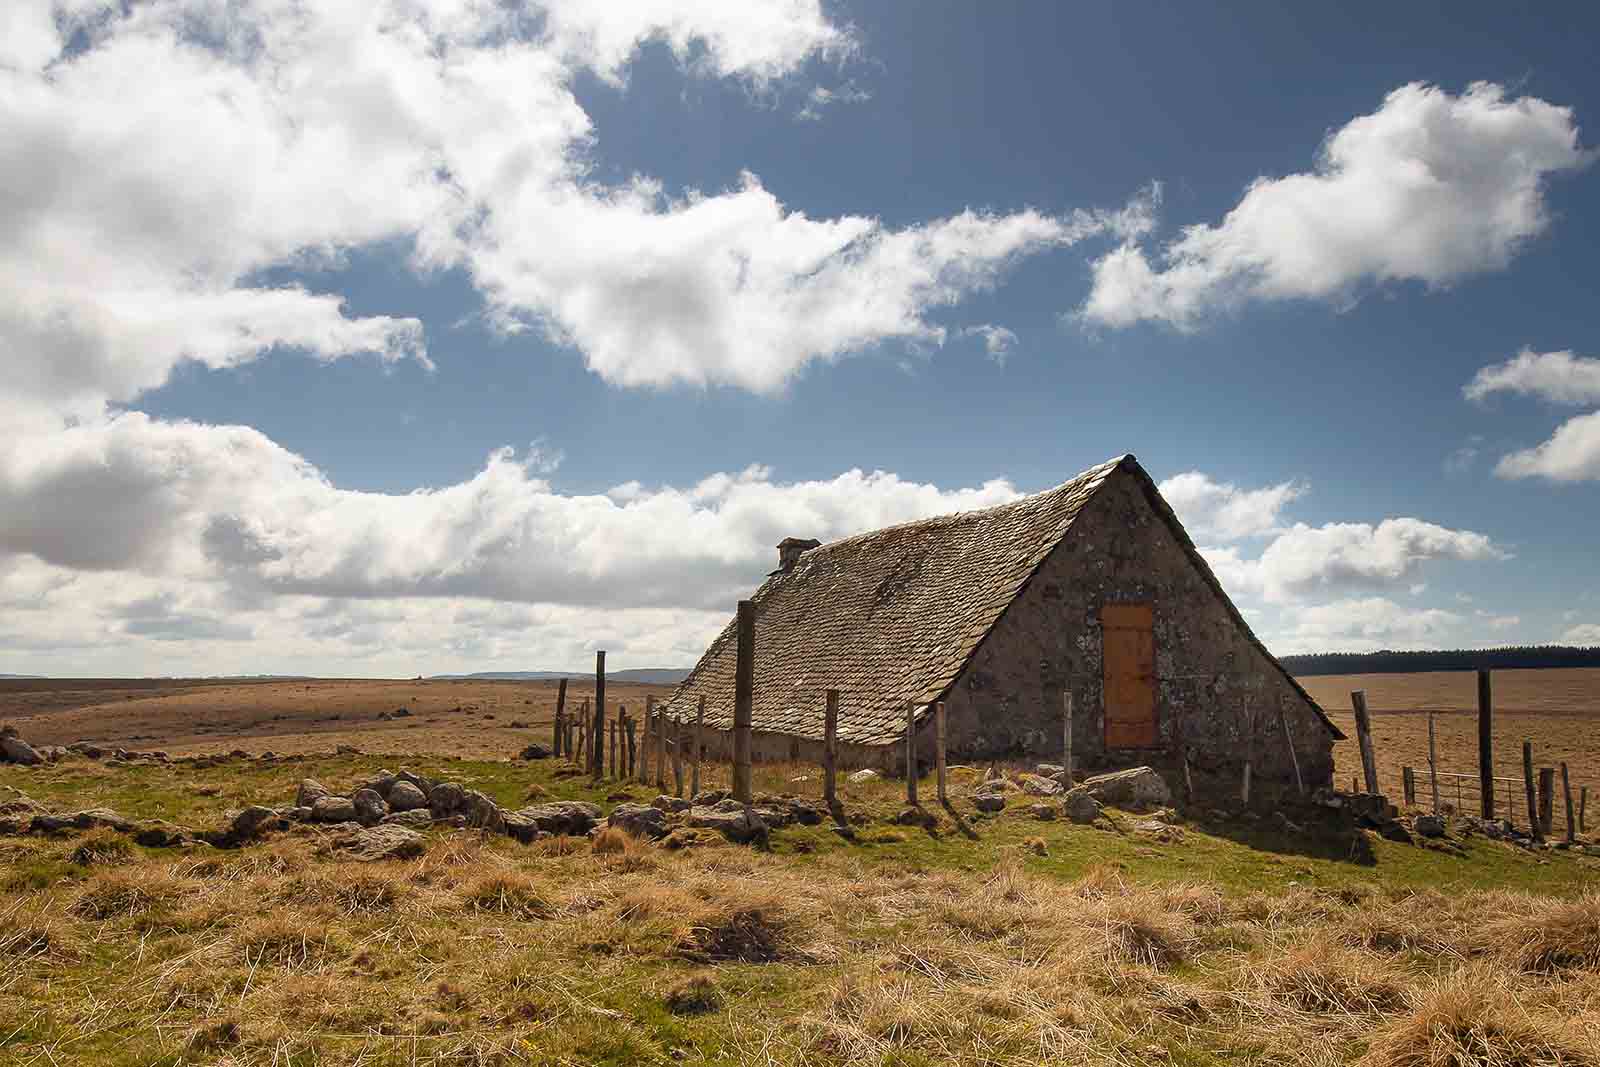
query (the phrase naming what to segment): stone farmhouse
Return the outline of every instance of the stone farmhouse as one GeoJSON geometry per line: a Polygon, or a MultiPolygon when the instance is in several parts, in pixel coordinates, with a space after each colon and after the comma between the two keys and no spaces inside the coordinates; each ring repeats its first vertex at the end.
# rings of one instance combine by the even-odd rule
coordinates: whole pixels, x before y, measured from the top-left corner
{"type": "MultiPolygon", "coordinates": [[[[779,545],[780,565],[756,592],[752,751],[755,761],[821,760],[826,690],[840,690],[837,736],[840,766],[904,771],[908,704],[916,723],[918,764],[933,760],[933,702],[946,702],[948,754],[952,763],[1011,757],[1060,758],[1064,693],[1072,695],[1075,770],[1150,764],[1201,792],[1238,792],[1242,763],[1251,760],[1255,794],[1263,800],[1295,787],[1295,761],[1307,789],[1332,785],[1332,744],[1343,735],[1253,634],[1147,473],[1130,454],[1094,467],[1058,487],[1005,505],[902,524],[829,543],[789,538],[779,545]]],[[[668,717],[693,724],[700,700],[705,702],[705,752],[723,759],[731,757],[737,627],[731,621],[668,701],[668,717]]]]}

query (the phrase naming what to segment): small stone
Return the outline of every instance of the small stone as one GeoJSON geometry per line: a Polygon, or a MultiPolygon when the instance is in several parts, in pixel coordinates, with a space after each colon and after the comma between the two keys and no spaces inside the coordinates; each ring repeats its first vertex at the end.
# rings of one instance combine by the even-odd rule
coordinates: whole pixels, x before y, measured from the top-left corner
{"type": "Polygon", "coordinates": [[[295,801],[295,807],[312,807],[318,799],[331,795],[329,791],[317,781],[308,778],[301,781],[297,790],[295,801]]]}
{"type": "Polygon", "coordinates": [[[425,808],[414,808],[393,812],[384,816],[380,821],[379,825],[398,825],[413,829],[420,830],[429,828],[433,822],[431,813],[425,808]]]}
{"type": "Polygon", "coordinates": [[[388,805],[378,791],[371,788],[363,788],[356,790],[351,799],[357,821],[369,826],[379,823],[389,812],[388,805]]]}
{"type": "MultiPolygon", "coordinates": [[[[523,760],[542,760],[550,757],[551,753],[546,746],[536,743],[531,743],[519,752],[519,758],[523,760]]],[[[513,722],[512,727],[520,725],[513,722]]]]}
{"type": "Polygon", "coordinates": [[[540,831],[556,835],[580,836],[587,833],[596,826],[603,813],[599,806],[585,801],[554,801],[523,808],[512,814],[520,817],[520,822],[531,823],[540,831]]]}
{"type": "Polygon", "coordinates": [[[1028,811],[1037,819],[1044,821],[1052,821],[1056,819],[1059,811],[1058,805],[1046,803],[1039,803],[1031,806],[1028,811]]]}
{"type": "Polygon", "coordinates": [[[448,782],[435,786],[428,796],[428,806],[436,819],[448,817],[464,810],[466,803],[466,789],[458,783],[448,782]]]}
{"type": "Polygon", "coordinates": [[[311,806],[313,821],[331,823],[356,821],[356,808],[351,798],[332,796],[324,796],[317,799],[311,806]]]}
{"type": "Polygon", "coordinates": [[[1439,838],[1445,836],[1446,828],[1443,818],[1435,815],[1426,814],[1415,817],[1413,824],[1414,830],[1420,836],[1427,838],[1439,838]]]}
{"type": "Polygon", "coordinates": [[[692,806],[711,806],[730,796],[727,790],[706,790],[695,795],[692,800],[692,806]]]}
{"type": "Polygon", "coordinates": [[[608,825],[619,828],[637,837],[657,838],[667,834],[666,814],[661,808],[651,805],[632,803],[624,803],[616,806],[609,815],[608,825]]]}
{"type": "Polygon", "coordinates": [[[425,793],[412,782],[400,780],[394,783],[387,796],[388,807],[393,812],[404,812],[427,807],[428,799],[425,793]]]}
{"type": "Polygon", "coordinates": [[[426,840],[417,832],[404,826],[392,824],[381,824],[376,826],[360,828],[338,836],[329,844],[332,850],[359,860],[370,861],[414,858],[423,854],[426,848],[426,840]]]}
{"type": "Polygon", "coordinates": [[[651,806],[663,812],[674,813],[688,810],[693,806],[691,802],[685,799],[663,794],[656,797],[650,802],[651,806]]]}
{"type": "Polygon", "coordinates": [[[1019,776],[1019,781],[1023,791],[1031,795],[1044,797],[1059,795],[1063,790],[1061,784],[1046,777],[1026,773],[1019,776]]]}
{"type": "Polygon", "coordinates": [[[869,768],[865,768],[855,771],[848,775],[847,780],[853,784],[860,784],[874,781],[880,777],[878,772],[869,768]]]}
{"type": "Polygon", "coordinates": [[[505,830],[503,815],[498,805],[487,795],[472,789],[464,794],[462,813],[468,826],[502,834],[505,830]]]}
{"type": "Polygon", "coordinates": [[[132,837],[136,843],[142,846],[152,848],[180,847],[192,844],[194,839],[192,833],[184,828],[160,820],[139,825],[132,837]]]}
{"type": "Polygon", "coordinates": [[[737,804],[737,810],[721,810],[717,808],[693,807],[688,814],[688,826],[696,828],[714,829],[736,843],[764,842],[769,834],[769,827],[754,810],[746,811],[743,804],[737,804]]]}
{"type": "Polygon", "coordinates": [[[1084,787],[1078,787],[1067,792],[1064,798],[1065,809],[1068,817],[1073,823],[1083,825],[1092,824],[1101,815],[1101,805],[1084,787]]]}
{"type": "Polygon", "coordinates": [[[244,809],[231,821],[231,831],[238,838],[245,839],[257,836],[264,824],[278,817],[274,809],[258,805],[254,805],[244,809]]]}
{"type": "Polygon", "coordinates": [[[46,761],[41,754],[8,727],[11,732],[0,734],[0,760],[7,761],[26,766],[38,765],[46,761]]]}
{"type": "Polygon", "coordinates": [[[976,809],[983,812],[997,812],[1003,810],[1005,806],[1005,799],[1003,794],[996,792],[982,792],[974,795],[973,802],[976,809]]]}
{"type": "Polygon", "coordinates": [[[1083,786],[1093,798],[1102,803],[1130,809],[1165,806],[1172,802],[1171,790],[1155,770],[1146,765],[1127,770],[1092,777],[1085,780],[1083,786]]]}

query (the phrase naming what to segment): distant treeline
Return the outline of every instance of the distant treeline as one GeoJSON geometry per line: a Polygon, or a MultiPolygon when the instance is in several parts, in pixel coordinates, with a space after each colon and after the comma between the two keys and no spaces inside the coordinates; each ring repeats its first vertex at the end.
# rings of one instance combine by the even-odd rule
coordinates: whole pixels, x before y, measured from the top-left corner
{"type": "Polygon", "coordinates": [[[1480,668],[1505,669],[1600,667],[1600,647],[1582,647],[1540,645],[1486,649],[1423,651],[1380,651],[1368,653],[1329,653],[1283,656],[1279,661],[1291,674],[1300,676],[1471,670],[1480,668]]]}

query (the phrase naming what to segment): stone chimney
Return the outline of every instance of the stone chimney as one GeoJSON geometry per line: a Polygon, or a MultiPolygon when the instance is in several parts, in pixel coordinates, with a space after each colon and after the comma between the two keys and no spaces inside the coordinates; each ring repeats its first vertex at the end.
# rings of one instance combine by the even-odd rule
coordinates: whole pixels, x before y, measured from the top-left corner
{"type": "Polygon", "coordinates": [[[803,552],[820,546],[820,542],[814,539],[805,539],[793,537],[788,537],[777,545],[779,556],[779,568],[775,573],[789,572],[793,569],[803,552]]]}

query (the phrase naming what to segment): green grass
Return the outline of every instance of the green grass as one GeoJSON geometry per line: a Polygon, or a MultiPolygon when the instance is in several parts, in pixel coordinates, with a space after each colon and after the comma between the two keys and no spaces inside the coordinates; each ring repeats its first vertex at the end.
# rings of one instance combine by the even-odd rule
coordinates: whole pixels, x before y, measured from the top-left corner
{"type": "MultiPolygon", "coordinates": [[[[449,830],[429,832],[429,852],[416,862],[363,865],[319,855],[314,832],[233,851],[141,849],[86,865],[71,859],[79,839],[0,838],[0,954],[0,1042],[0,1063],[824,1063],[1135,1062],[1157,1056],[1171,1063],[1354,1062],[1388,1021],[1355,1013],[1312,1014],[1277,1001],[1259,977],[1295,946],[1331,944],[1328,968],[1360,964],[1422,1006],[1431,982],[1513,965],[1514,949],[1473,940],[1506,915],[1537,924],[1556,899],[1576,900],[1562,930],[1600,930],[1595,858],[1466,839],[1460,854],[1392,843],[1363,832],[1283,833],[1267,820],[1211,826],[1180,821],[1182,841],[1155,843],[1132,829],[1142,817],[1120,812],[1094,827],[1031,818],[1024,797],[995,817],[971,812],[964,775],[952,789],[968,834],[946,813],[934,832],[887,823],[903,805],[903,784],[887,781],[841,789],[846,810],[867,820],[850,842],[823,826],[780,830],[766,853],[725,845],[607,857],[449,830]],[[693,948],[708,923],[770,927],[781,958],[773,963],[705,962],[693,948]],[[546,906],[504,911],[472,906],[473,885],[494,874],[523,880],[546,906]],[[669,1011],[668,993],[693,974],[710,974],[720,1008],[695,1015],[669,1011]],[[137,901],[127,912],[88,907],[90,898],[137,901]],[[1428,950],[1389,947],[1413,931],[1428,950]],[[1042,838],[1043,855],[1020,846],[1042,838]]],[[[111,767],[76,759],[42,769],[0,768],[0,781],[59,811],[95,807],[194,827],[221,826],[225,810],[255,803],[285,807],[305,776],[338,791],[400,766],[481,790],[508,808],[548,797],[605,801],[624,787],[557,773],[562,765],[344,755],[293,762],[111,767]]],[[[1555,1021],[1588,1008],[1597,974],[1519,976],[1529,1016],[1555,1021]]],[[[757,791],[817,793],[815,771],[791,766],[757,768],[757,791]]],[[[723,784],[726,768],[707,768],[707,786],[723,784]]],[[[633,784],[625,790],[643,801],[656,790],[633,784]]]]}

